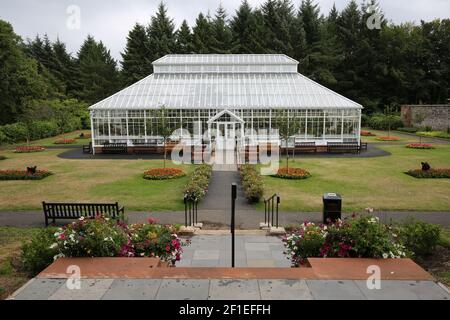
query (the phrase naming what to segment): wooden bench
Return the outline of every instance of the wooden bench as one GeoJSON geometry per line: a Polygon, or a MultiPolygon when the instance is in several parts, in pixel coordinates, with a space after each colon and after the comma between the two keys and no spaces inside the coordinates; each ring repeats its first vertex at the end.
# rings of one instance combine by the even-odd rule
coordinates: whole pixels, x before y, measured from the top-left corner
{"type": "Polygon", "coordinates": [[[295,147],[294,148],[295,152],[317,152],[317,148],[315,142],[302,142],[298,143],[295,143],[295,147]]]}
{"type": "Polygon", "coordinates": [[[119,203],[107,204],[83,203],[49,203],[43,202],[43,209],[45,217],[45,225],[48,226],[49,224],[48,222],[50,218],[54,224],[56,219],[60,219],[73,220],[78,219],[82,217],[93,218],[101,214],[111,218],[116,218],[124,214],[124,207],[119,207],[119,203]]]}
{"type": "Polygon", "coordinates": [[[128,148],[126,143],[107,143],[109,144],[104,144],[102,147],[102,153],[107,154],[124,154],[128,153],[128,148]]]}
{"type": "Polygon", "coordinates": [[[86,154],[92,154],[92,142],[90,142],[89,145],[83,145],[83,153],[86,154]]]}
{"type": "Polygon", "coordinates": [[[358,143],[328,143],[327,147],[328,153],[360,153],[361,149],[358,143]]]}
{"type": "Polygon", "coordinates": [[[162,153],[164,152],[163,147],[156,145],[158,144],[148,143],[145,143],[141,144],[135,144],[133,148],[133,153],[136,154],[157,154],[162,153]]]}

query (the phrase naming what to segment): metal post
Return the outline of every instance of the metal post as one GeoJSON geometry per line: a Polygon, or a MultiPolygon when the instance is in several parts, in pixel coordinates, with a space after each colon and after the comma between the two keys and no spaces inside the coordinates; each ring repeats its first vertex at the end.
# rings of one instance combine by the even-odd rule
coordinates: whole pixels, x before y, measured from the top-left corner
{"type": "Polygon", "coordinates": [[[267,204],[266,200],[264,200],[265,210],[265,218],[264,223],[267,224],[267,204]]]}
{"type": "Polygon", "coordinates": [[[279,222],[279,208],[280,200],[280,196],[277,196],[277,200],[276,213],[276,227],[278,230],[279,222]]]}
{"type": "Polygon", "coordinates": [[[275,205],[274,200],[275,200],[274,197],[272,197],[271,202],[272,205],[271,210],[272,212],[271,227],[274,225],[274,203],[275,205]]]}
{"type": "Polygon", "coordinates": [[[187,218],[187,199],[188,198],[184,197],[185,211],[185,227],[189,226],[188,225],[187,218]]]}
{"type": "Polygon", "coordinates": [[[236,267],[235,266],[235,204],[237,196],[237,184],[233,182],[232,186],[231,213],[231,240],[232,268],[236,267]]]}

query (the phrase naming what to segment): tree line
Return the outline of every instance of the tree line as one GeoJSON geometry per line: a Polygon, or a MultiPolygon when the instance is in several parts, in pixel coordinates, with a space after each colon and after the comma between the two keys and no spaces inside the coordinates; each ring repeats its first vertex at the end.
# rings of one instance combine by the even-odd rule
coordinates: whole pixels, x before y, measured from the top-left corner
{"type": "Polygon", "coordinates": [[[52,42],[44,35],[24,42],[15,32],[8,22],[0,21],[0,125],[20,121],[31,107],[36,115],[36,105],[43,105],[45,101],[64,101],[68,99],[79,101],[84,108],[153,73],[151,62],[167,54],[212,53],[224,54],[233,53],[283,53],[299,61],[299,72],[327,87],[364,105],[366,114],[381,112],[388,106],[410,103],[446,103],[450,95],[450,19],[427,22],[395,24],[387,20],[379,8],[380,29],[368,29],[367,20],[374,14],[368,9],[380,6],[373,0],[365,0],[359,5],[355,0],[351,0],[341,12],[334,6],[328,14],[321,14],[319,6],[312,0],[304,0],[299,4],[289,0],[266,0],[260,7],[254,8],[244,0],[231,17],[221,6],[213,15],[200,13],[192,27],[184,20],[177,29],[174,20],[170,17],[166,6],[162,2],[147,25],[136,24],[129,33],[120,64],[113,59],[107,47],[89,35],[75,55],[68,53],[65,44],[58,39],[52,42]]]}

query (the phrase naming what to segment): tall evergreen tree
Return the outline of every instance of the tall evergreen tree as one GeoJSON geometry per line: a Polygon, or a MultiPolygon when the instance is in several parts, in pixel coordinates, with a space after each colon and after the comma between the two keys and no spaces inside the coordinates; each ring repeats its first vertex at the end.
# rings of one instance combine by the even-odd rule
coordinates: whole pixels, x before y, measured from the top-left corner
{"type": "Polygon", "coordinates": [[[264,27],[261,15],[255,14],[247,0],[243,0],[231,22],[231,27],[233,35],[233,43],[235,43],[234,53],[238,53],[242,54],[249,53],[264,53],[265,51],[263,44],[264,34],[264,27]]]}
{"type": "Polygon", "coordinates": [[[175,37],[176,41],[176,53],[181,54],[189,54],[193,52],[193,38],[191,30],[186,20],[183,20],[183,21],[179,29],[176,33],[175,37]]]}
{"type": "Polygon", "coordinates": [[[231,30],[228,24],[226,11],[221,4],[217,10],[214,20],[212,22],[212,40],[211,49],[212,53],[223,54],[231,53],[233,48],[233,38],[231,30]]]}
{"type": "Polygon", "coordinates": [[[77,95],[81,100],[90,103],[94,103],[99,101],[116,92],[120,86],[119,77],[116,61],[111,57],[110,52],[106,48],[102,42],[96,42],[92,36],[88,36],[81,47],[78,56],[78,74],[79,84],[77,95]]]}
{"type": "Polygon", "coordinates": [[[151,58],[150,59],[149,39],[145,27],[137,23],[129,33],[127,38],[127,42],[125,50],[122,54],[122,77],[124,85],[128,86],[142,79],[152,73],[151,58]]]}
{"type": "Polygon", "coordinates": [[[264,21],[265,41],[265,47],[268,52],[277,53],[284,53],[292,56],[292,50],[289,28],[289,23],[292,19],[289,9],[289,5],[286,1],[282,2],[275,0],[267,0],[262,6],[262,13],[264,21]]]}
{"type": "Polygon", "coordinates": [[[151,18],[151,22],[148,28],[150,55],[149,57],[151,61],[154,61],[165,55],[169,54],[174,52],[175,48],[175,27],[174,23],[172,19],[168,17],[166,5],[162,2],[161,2],[158,8],[156,15],[151,18]]]}
{"type": "Polygon", "coordinates": [[[320,22],[321,24],[319,13],[319,9],[317,4],[312,0],[303,0],[300,7],[299,14],[302,21],[306,36],[306,42],[309,47],[314,46],[320,39],[320,22]]]}
{"type": "Polygon", "coordinates": [[[193,29],[193,44],[194,52],[198,54],[207,54],[212,52],[213,40],[212,29],[212,25],[209,19],[209,17],[205,17],[204,13],[200,13],[196,20],[196,24],[193,29]]]}
{"type": "Polygon", "coordinates": [[[73,57],[67,52],[66,45],[58,39],[52,44],[53,54],[53,62],[52,71],[57,78],[63,83],[65,84],[66,92],[67,97],[73,97],[76,86],[76,81],[77,69],[76,63],[73,57]]]}

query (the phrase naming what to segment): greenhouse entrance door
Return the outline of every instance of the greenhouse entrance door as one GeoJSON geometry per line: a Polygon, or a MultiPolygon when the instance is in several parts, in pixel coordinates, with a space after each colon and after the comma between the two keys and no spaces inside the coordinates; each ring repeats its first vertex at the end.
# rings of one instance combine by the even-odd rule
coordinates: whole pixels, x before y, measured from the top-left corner
{"type": "Polygon", "coordinates": [[[219,150],[233,150],[235,149],[236,141],[236,123],[231,123],[217,122],[217,126],[216,149],[219,150]]]}

